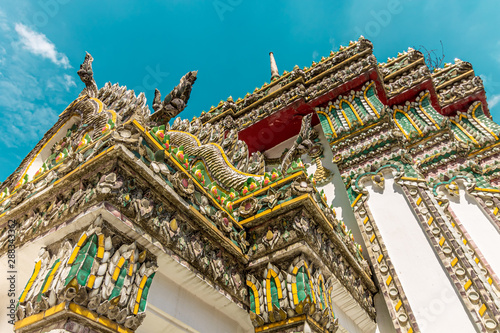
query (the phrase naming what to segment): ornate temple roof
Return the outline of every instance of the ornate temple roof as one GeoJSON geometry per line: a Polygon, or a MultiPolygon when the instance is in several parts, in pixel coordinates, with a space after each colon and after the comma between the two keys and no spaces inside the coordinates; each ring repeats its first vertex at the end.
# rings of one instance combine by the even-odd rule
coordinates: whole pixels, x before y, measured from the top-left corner
{"type": "MultiPolygon", "coordinates": [[[[393,168],[402,182],[427,182],[437,191],[458,176],[469,177],[480,191],[487,192],[500,177],[500,166],[491,156],[500,154],[500,128],[489,116],[483,86],[468,63],[459,61],[431,74],[421,53],[411,48],[380,65],[372,52],[372,43],[362,37],[308,67],[279,74],[271,56],[272,81],[233,102],[231,97],[190,121],[177,116],[186,107],[197,73],[189,71],[162,101],[160,92],[156,90],[151,114],[144,96],[117,84],[97,88],[93,79],[92,58],[88,53],[78,73],[86,86],[78,98],[63,111],[54,125],[2,185],[0,197],[0,225],[5,226],[10,218],[20,222],[17,241],[20,246],[77,217],[78,212],[98,204],[116,214],[112,207],[120,207],[119,216],[139,233],[155,235],[151,242],[166,251],[180,257],[221,285],[228,298],[251,309],[254,325],[261,326],[286,317],[270,295],[264,303],[263,288],[258,281],[262,275],[273,280],[277,289],[284,277],[270,262],[270,257],[279,248],[290,273],[297,278],[300,267],[308,267],[308,261],[287,256],[300,251],[314,251],[314,273],[300,271],[324,289],[336,284],[343,285],[342,293],[362,315],[359,321],[371,326],[375,317],[372,295],[377,291],[361,246],[330,204],[322,185],[331,172],[320,164],[325,148],[331,149],[353,207],[363,192],[361,178],[368,177],[383,187],[382,168],[393,168]],[[267,150],[289,139],[291,147],[271,162],[265,155],[267,150]],[[250,263],[253,271],[246,281],[254,293],[249,299],[238,269],[250,263]],[[318,168],[310,175],[301,157],[305,154],[318,168]],[[315,124],[320,124],[328,147],[323,147],[315,124]]],[[[85,241],[62,245],[68,253],[39,259],[45,270],[31,282],[40,284],[51,276],[50,267],[59,257],[68,256],[100,263],[105,234],[97,229],[85,233],[85,241]]],[[[127,247],[116,253],[135,257],[114,271],[113,275],[138,274],[144,279],[138,247],[123,240],[127,247]]],[[[95,283],[100,275],[68,260],[64,263],[72,274],[56,283],[87,286],[93,273],[95,283]]],[[[332,329],[336,326],[334,314],[327,311],[327,301],[315,316],[315,320],[327,323],[332,329]]],[[[312,297],[299,298],[291,292],[294,314],[300,314],[312,297]]],[[[144,310],[137,290],[129,294],[124,298],[140,300],[130,305],[127,313],[144,310]]],[[[7,250],[7,227],[0,232],[0,254],[7,250]]],[[[50,294],[42,292],[35,295],[28,287],[27,300],[46,297],[50,305],[50,294]]],[[[105,292],[112,302],[114,290],[105,292]]],[[[281,289],[282,300],[288,291],[281,289]]]]}

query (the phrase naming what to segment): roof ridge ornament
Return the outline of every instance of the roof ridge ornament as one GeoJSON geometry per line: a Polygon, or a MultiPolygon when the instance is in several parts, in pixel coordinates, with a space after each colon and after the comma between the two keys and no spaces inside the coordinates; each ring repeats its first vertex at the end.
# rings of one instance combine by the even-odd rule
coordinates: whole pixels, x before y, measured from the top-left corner
{"type": "Polygon", "coordinates": [[[272,82],[275,78],[279,78],[280,77],[276,62],[274,57],[273,52],[271,52],[269,53],[270,57],[271,75],[271,80],[272,82]]]}
{"type": "Polygon", "coordinates": [[[311,135],[313,135],[313,129],[311,123],[313,113],[310,113],[302,117],[301,127],[295,141],[290,149],[282,154],[280,168],[282,173],[286,174],[292,162],[302,154],[308,151],[312,147],[313,143],[311,140],[311,135]]]}
{"type": "Polygon", "coordinates": [[[79,96],[83,96],[86,95],[91,98],[95,98],[98,94],[98,90],[97,86],[93,77],[93,73],[92,66],[93,58],[87,51],[84,61],[80,66],[80,68],[77,72],[81,80],[86,86],[82,91],[79,96]]]}
{"type": "Polygon", "coordinates": [[[154,113],[150,115],[150,120],[157,124],[162,123],[162,124],[166,123],[171,119],[175,117],[184,110],[190,97],[192,87],[197,78],[197,71],[190,71],[181,78],[180,82],[165,98],[162,103],[161,98],[161,92],[156,88],[153,103],[154,113]]]}

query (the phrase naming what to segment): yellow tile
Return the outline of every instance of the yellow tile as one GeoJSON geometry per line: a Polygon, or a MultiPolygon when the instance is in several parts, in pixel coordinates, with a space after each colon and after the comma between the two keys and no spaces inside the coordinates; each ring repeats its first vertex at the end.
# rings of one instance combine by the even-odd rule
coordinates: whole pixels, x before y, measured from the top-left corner
{"type": "Polygon", "coordinates": [[[494,211],[493,209],[493,214],[496,215],[498,214],[499,208],[497,207],[495,207],[494,211]]]}
{"type": "Polygon", "coordinates": [[[104,245],[104,235],[102,234],[101,233],[98,237],[98,245],[99,247],[103,247],[104,245]]]}
{"type": "Polygon", "coordinates": [[[370,241],[372,244],[375,239],[375,234],[373,234],[370,239],[370,241]]]}
{"type": "Polygon", "coordinates": [[[122,333],[133,333],[133,331],[127,328],[123,327],[119,325],[117,325],[117,332],[122,333]]]}
{"type": "Polygon", "coordinates": [[[69,306],[69,310],[75,313],[83,315],[83,311],[84,309],[82,307],[75,303],[70,303],[69,306]]]}
{"type": "Polygon", "coordinates": [[[87,238],[87,234],[85,232],[80,238],[77,244],[78,247],[81,247],[87,238]]]}
{"type": "Polygon", "coordinates": [[[103,325],[113,330],[117,330],[117,324],[108,319],[109,318],[103,317],[99,317],[98,322],[103,325]]]}
{"type": "Polygon", "coordinates": [[[398,310],[399,312],[399,310],[402,305],[402,301],[400,300],[399,300],[395,308],[397,312],[398,310]]]}
{"type": "Polygon", "coordinates": [[[123,257],[122,256],[119,260],[119,261],[117,265],[118,268],[121,268],[125,262],[125,258],[123,257]]]}
{"type": "Polygon", "coordinates": [[[102,259],[104,254],[104,235],[102,234],[98,236],[98,246],[97,257],[102,259]]]}
{"type": "Polygon", "coordinates": [[[137,127],[143,132],[145,131],[145,128],[137,122],[138,121],[134,119],[133,122],[133,124],[137,127]]]}
{"type": "Polygon", "coordinates": [[[144,275],[142,278],[141,283],[140,281],[139,289],[143,289],[145,285],[145,284],[147,281],[147,277],[144,275]]]}
{"type": "Polygon", "coordinates": [[[367,217],[366,216],[363,222],[365,225],[369,220],[369,218],[367,217]]]}
{"type": "Polygon", "coordinates": [[[45,293],[49,288],[50,287],[54,277],[55,272],[56,272],[59,267],[61,263],[61,261],[60,261],[58,262],[57,262],[50,272],[49,276],[46,281],[44,287],[42,291],[42,293],[45,293]]]}
{"type": "Polygon", "coordinates": [[[127,331],[122,326],[118,325],[117,326],[117,332],[122,333],[126,333],[127,331]]]}
{"type": "Polygon", "coordinates": [[[309,196],[309,194],[306,194],[302,195],[293,199],[282,203],[281,206],[284,207],[284,206],[292,204],[299,201],[307,199],[309,196]]]}
{"type": "Polygon", "coordinates": [[[272,309],[272,304],[273,303],[269,302],[267,304],[268,309],[272,309]]]}
{"type": "Polygon", "coordinates": [[[472,284],[472,281],[469,279],[464,286],[464,289],[467,290],[469,289],[472,284]]]}
{"type": "Polygon", "coordinates": [[[467,240],[465,239],[463,239],[463,244],[466,245],[467,244],[467,240]]]}
{"type": "Polygon", "coordinates": [[[50,316],[64,309],[66,304],[65,302],[64,302],[52,307],[45,311],[45,317],[46,317],[50,316]]]}
{"type": "Polygon", "coordinates": [[[392,276],[389,276],[386,281],[386,285],[389,286],[392,281],[392,276]]]}
{"type": "Polygon", "coordinates": [[[443,246],[444,242],[445,242],[445,238],[443,237],[442,236],[439,242],[439,245],[442,246],[443,246]]]}
{"type": "Polygon", "coordinates": [[[105,251],[104,252],[104,247],[99,247],[97,253],[97,258],[98,258],[102,259],[105,251]]]}
{"type": "Polygon", "coordinates": [[[479,259],[477,256],[475,259],[476,264],[477,263],[479,263],[479,259]]]}
{"type": "Polygon", "coordinates": [[[247,223],[253,220],[254,220],[254,216],[251,217],[242,221],[240,221],[240,225],[246,224],[247,223]]]}
{"type": "Polygon", "coordinates": [[[480,316],[483,317],[485,312],[487,309],[486,305],[484,304],[483,303],[479,311],[480,316]]]}
{"type": "Polygon", "coordinates": [[[42,320],[44,316],[44,313],[42,312],[40,313],[39,313],[35,315],[33,315],[25,319],[30,319],[31,323],[34,323],[42,320]]]}
{"type": "Polygon", "coordinates": [[[362,196],[362,194],[359,194],[352,204],[351,203],[351,207],[354,207],[358,201],[362,196]]]}
{"type": "Polygon", "coordinates": [[[300,172],[297,172],[283,179],[278,182],[280,184],[287,182],[292,179],[301,175],[304,174],[303,171],[298,171],[300,172]]]}
{"type": "Polygon", "coordinates": [[[427,223],[428,223],[429,227],[431,225],[433,221],[433,217],[431,216],[427,223]]]}
{"type": "Polygon", "coordinates": [[[22,320],[16,322],[14,326],[15,331],[16,330],[23,327],[30,325],[43,319],[44,315],[44,313],[42,312],[35,315],[30,316],[22,320]]]}
{"type": "Polygon", "coordinates": [[[118,278],[120,273],[120,269],[117,267],[116,267],[113,274],[112,279],[115,281],[117,281],[118,278]]]}
{"type": "Polygon", "coordinates": [[[454,258],[451,263],[452,267],[453,267],[457,264],[458,260],[458,258],[454,258]]]}
{"type": "Polygon", "coordinates": [[[383,254],[380,254],[377,260],[378,260],[379,264],[383,258],[383,254]]]}
{"type": "Polygon", "coordinates": [[[491,286],[492,282],[492,278],[490,277],[488,277],[488,282],[491,286]]]}
{"type": "MultiPolygon", "coordinates": [[[[267,210],[266,210],[254,216],[255,219],[257,219],[261,217],[270,213],[272,211],[269,209],[267,210]]],[[[290,200],[289,202],[292,201],[294,200],[290,200]]],[[[283,204],[285,204],[284,202],[283,204]]]]}
{"type": "Polygon", "coordinates": [[[91,274],[88,280],[87,285],[88,288],[92,288],[93,287],[96,276],[92,274],[91,274]]]}
{"type": "Polygon", "coordinates": [[[410,330],[409,328],[408,333],[413,333],[413,330],[410,326],[410,330]]]}
{"type": "Polygon", "coordinates": [[[68,264],[72,264],[74,260],[75,260],[78,253],[80,249],[80,247],[78,246],[76,246],[71,255],[69,261],[68,259],[68,264]]]}
{"type": "Polygon", "coordinates": [[[416,202],[416,205],[419,206],[422,201],[422,199],[423,198],[419,197],[416,202]]]}
{"type": "Polygon", "coordinates": [[[34,271],[30,279],[29,279],[28,283],[23,292],[20,298],[20,302],[23,302],[27,294],[28,293],[37,277],[41,267],[41,260],[40,260],[36,262],[34,271]]]}
{"type": "Polygon", "coordinates": [[[77,314],[85,316],[86,312],[88,312],[89,311],[75,303],[70,303],[69,306],[69,310],[77,314]]]}

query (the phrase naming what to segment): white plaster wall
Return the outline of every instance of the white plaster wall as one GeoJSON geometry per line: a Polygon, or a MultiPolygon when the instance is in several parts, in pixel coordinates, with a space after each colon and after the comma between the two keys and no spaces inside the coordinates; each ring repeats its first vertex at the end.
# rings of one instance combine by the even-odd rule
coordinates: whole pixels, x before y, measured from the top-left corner
{"type": "MultiPolygon", "coordinates": [[[[214,332],[229,333],[249,333],[254,331],[247,312],[239,307],[201,279],[194,273],[175,261],[169,256],[165,254],[158,258],[159,269],[154,278],[148,296],[148,306],[146,312],[146,319],[136,332],[141,333],[214,332]]],[[[38,239],[16,250],[16,303],[33,271],[35,260],[41,247],[46,246],[59,240],[68,234],[78,230],[85,230],[99,213],[103,213],[106,219],[111,222],[114,216],[102,210],[98,210],[85,215],[61,229],[38,239]]],[[[13,326],[8,324],[7,307],[9,300],[7,296],[8,285],[7,276],[7,256],[3,255],[0,259],[0,333],[13,332],[13,326]]]]}
{"type": "Polygon", "coordinates": [[[403,195],[402,190],[399,185],[395,184],[390,173],[385,173],[385,190],[381,190],[372,186],[366,186],[369,193],[368,204],[385,243],[389,254],[420,328],[424,333],[433,332],[439,333],[448,332],[475,332],[468,315],[436,256],[409,205],[403,195]]]}
{"type": "MultiPolygon", "coordinates": [[[[86,224],[95,219],[95,215],[91,214],[69,225],[62,229],[64,233],[53,233],[29,243],[22,247],[16,249],[16,267],[15,271],[16,291],[16,303],[24,289],[33,272],[35,265],[35,261],[41,248],[59,240],[66,234],[74,232],[86,224]]],[[[9,318],[7,316],[8,312],[6,308],[10,299],[7,294],[9,287],[9,283],[6,279],[8,275],[8,260],[7,255],[0,256],[0,332],[13,332],[13,326],[8,323],[9,318]]]]}
{"type": "MultiPolygon", "coordinates": [[[[366,253],[366,249],[353,212],[350,206],[350,202],[347,195],[343,181],[337,166],[332,162],[333,158],[333,153],[330,148],[329,143],[324,134],[320,123],[313,128],[320,133],[318,137],[324,149],[322,164],[332,172],[333,176],[329,182],[323,185],[317,185],[319,191],[324,190],[326,194],[329,205],[333,204],[338,220],[343,220],[347,227],[352,230],[355,241],[362,245],[364,253],[366,253]]],[[[280,157],[285,148],[290,148],[297,138],[293,137],[264,152],[265,156],[269,158],[275,158],[280,157]]],[[[305,154],[300,157],[304,163],[311,163],[307,170],[308,175],[315,173],[316,167],[315,163],[312,163],[311,158],[305,154]]]]}
{"type": "Polygon", "coordinates": [[[339,326],[345,331],[351,333],[373,333],[373,329],[364,330],[358,326],[350,316],[345,312],[347,311],[351,312],[351,316],[354,311],[348,306],[338,306],[338,300],[334,297],[332,297],[332,308],[334,312],[335,316],[338,320],[339,326]]]}
{"type": "MultiPolygon", "coordinates": [[[[18,250],[16,252],[16,268],[15,279],[16,283],[15,291],[16,295],[15,299],[16,303],[31,275],[34,268],[34,260],[36,259],[39,248],[33,248],[18,250]]],[[[9,287],[9,282],[5,279],[12,274],[8,273],[8,257],[5,255],[0,258],[0,332],[13,332],[13,326],[8,323],[9,317],[7,317],[8,311],[6,307],[8,306],[11,298],[7,295],[9,287]]]]}
{"type": "MultiPolygon", "coordinates": [[[[324,190],[327,197],[327,200],[329,205],[333,204],[338,219],[344,221],[348,229],[351,229],[356,242],[362,245],[363,253],[366,254],[366,248],[349,200],[345,189],[345,185],[343,181],[339,170],[337,166],[333,161],[334,155],[330,148],[328,140],[325,137],[320,124],[314,128],[318,131],[320,141],[323,146],[324,150],[322,162],[323,166],[327,168],[333,174],[329,182],[325,184],[317,186],[318,190],[324,190]]],[[[308,168],[307,173],[314,174],[317,165],[313,164],[308,168]]]]}
{"type": "MultiPolygon", "coordinates": [[[[362,245],[364,253],[366,253],[366,248],[349,201],[338,167],[332,162],[333,158],[333,154],[330,148],[328,141],[324,135],[320,124],[314,127],[318,132],[320,141],[323,146],[324,150],[322,162],[323,166],[330,170],[333,176],[328,183],[316,186],[319,191],[324,190],[326,194],[329,205],[333,203],[338,219],[344,221],[348,228],[352,230],[355,241],[362,245]]],[[[335,299],[332,299],[334,312],[339,321],[339,323],[343,330],[350,333],[362,333],[364,331],[358,327],[351,317],[337,304],[335,299]]],[[[297,137],[293,137],[264,152],[264,155],[269,158],[275,158],[280,157],[285,148],[290,148],[297,137]]],[[[305,154],[300,157],[305,164],[310,163],[306,170],[308,174],[314,174],[316,167],[315,163],[312,163],[311,158],[305,154]]],[[[377,312],[381,310],[381,313],[387,312],[387,309],[377,309],[377,312]]],[[[389,317],[389,325],[393,324],[389,317]]],[[[381,305],[385,308],[385,303],[381,305]]]]}
{"type": "Polygon", "coordinates": [[[338,318],[340,326],[350,333],[363,333],[363,331],[355,324],[353,320],[349,318],[341,308],[336,305],[334,300],[332,298],[332,307],[334,311],[336,318],[338,318]]]}
{"type": "Polygon", "coordinates": [[[377,313],[377,328],[376,333],[396,333],[392,320],[389,313],[383,296],[381,293],[377,293],[374,297],[374,303],[377,313]]]}
{"type": "Polygon", "coordinates": [[[33,161],[28,170],[27,173],[29,176],[30,181],[36,173],[42,166],[45,160],[50,156],[51,150],[50,150],[53,145],[67,134],[67,130],[72,126],[79,120],[79,116],[73,116],[63,125],[61,127],[51,139],[45,144],[44,149],[41,150],[33,161]]]}
{"type": "Polygon", "coordinates": [[[282,154],[285,149],[290,149],[297,138],[294,136],[265,151],[266,152],[263,152],[266,157],[271,158],[277,158],[281,157],[282,154]]]}
{"type": "Polygon", "coordinates": [[[461,184],[460,197],[452,197],[448,196],[450,207],[483,255],[486,260],[497,276],[500,276],[500,258],[498,255],[500,240],[500,235],[492,223],[477,204],[476,200],[465,191],[463,186],[461,184]]]}
{"type": "MultiPolygon", "coordinates": [[[[194,332],[247,333],[254,331],[248,327],[244,328],[233,319],[223,314],[214,305],[208,304],[203,298],[203,291],[196,294],[193,293],[194,289],[189,290],[182,286],[177,284],[166,276],[158,272],[155,276],[148,297],[148,306],[146,319],[136,332],[139,333],[194,332]]],[[[209,288],[213,290],[213,287],[205,284],[205,288],[209,288]]],[[[245,312],[242,308],[240,311],[245,312]]]]}

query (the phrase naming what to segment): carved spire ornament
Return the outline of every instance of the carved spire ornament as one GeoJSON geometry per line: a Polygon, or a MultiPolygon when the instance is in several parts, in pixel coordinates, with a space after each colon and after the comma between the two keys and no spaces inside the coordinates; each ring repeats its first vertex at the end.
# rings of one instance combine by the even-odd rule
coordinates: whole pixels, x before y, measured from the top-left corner
{"type": "Polygon", "coordinates": [[[93,73],[92,66],[93,58],[87,51],[84,61],[80,66],[80,68],[77,72],[81,80],[86,86],[79,95],[82,96],[86,95],[89,97],[93,98],[97,97],[98,91],[97,86],[93,77],[93,73]]]}
{"type": "Polygon", "coordinates": [[[323,157],[323,146],[317,143],[313,145],[314,146],[310,149],[309,154],[309,155],[313,160],[316,165],[316,170],[314,173],[314,180],[318,183],[322,183],[328,180],[329,178],[332,174],[330,170],[323,166],[321,158],[323,157]]]}
{"type": "Polygon", "coordinates": [[[311,125],[311,121],[313,114],[311,113],[302,117],[301,128],[297,137],[291,148],[282,155],[281,162],[281,168],[282,172],[286,172],[294,160],[299,156],[304,153],[311,148],[312,142],[310,139],[313,129],[311,125]]]}
{"type": "Polygon", "coordinates": [[[182,77],[179,84],[168,94],[162,102],[161,99],[161,94],[159,90],[155,88],[155,94],[153,104],[154,113],[150,116],[150,120],[156,123],[165,123],[176,116],[183,111],[186,106],[189,99],[193,84],[194,84],[197,78],[197,71],[191,71],[182,77]]]}
{"type": "Polygon", "coordinates": [[[274,57],[273,52],[271,52],[269,53],[270,57],[271,75],[271,81],[274,79],[279,77],[280,76],[279,74],[277,65],[274,57]]]}

